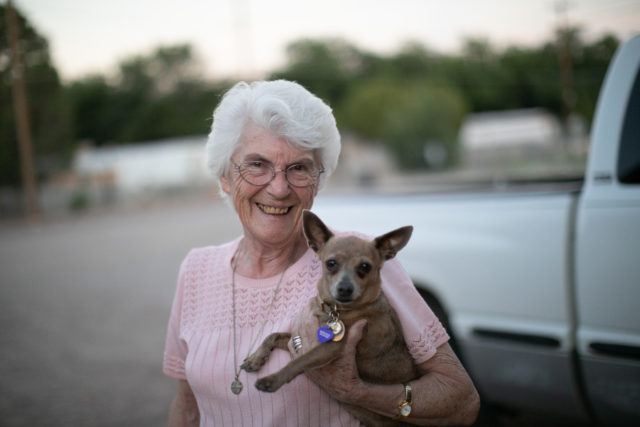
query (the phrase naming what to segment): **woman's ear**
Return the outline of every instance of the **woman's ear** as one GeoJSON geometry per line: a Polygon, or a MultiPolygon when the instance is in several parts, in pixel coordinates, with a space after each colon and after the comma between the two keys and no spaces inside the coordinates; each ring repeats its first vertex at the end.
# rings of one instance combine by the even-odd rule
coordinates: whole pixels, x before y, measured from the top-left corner
{"type": "Polygon", "coordinates": [[[227,175],[224,175],[219,178],[220,187],[224,193],[228,194],[229,196],[231,193],[231,186],[230,181],[227,175]]]}

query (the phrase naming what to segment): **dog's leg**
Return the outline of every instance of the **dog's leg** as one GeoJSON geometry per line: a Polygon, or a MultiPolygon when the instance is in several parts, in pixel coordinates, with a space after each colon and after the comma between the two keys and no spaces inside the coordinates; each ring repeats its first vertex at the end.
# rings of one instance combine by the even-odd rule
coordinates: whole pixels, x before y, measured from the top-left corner
{"type": "Polygon", "coordinates": [[[323,366],[336,359],[342,350],[345,341],[339,342],[330,342],[319,345],[313,348],[308,352],[293,360],[279,371],[271,375],[258,379],[255,385],[259,390],[267,392],[274,392],[300,374],[307,370],[323,366]]]}
{"type": "Polygon", "coordinates": [[[259,370],[266,362],[272,350],[276,348],[287,350],[287,344],[291,336],[291,333],[280,332],[276,333],[273,333],[266,337],[265,339],[258,349],[251,355],[246,358],[240,368],[248,372],[254,372],[259,370]]]}

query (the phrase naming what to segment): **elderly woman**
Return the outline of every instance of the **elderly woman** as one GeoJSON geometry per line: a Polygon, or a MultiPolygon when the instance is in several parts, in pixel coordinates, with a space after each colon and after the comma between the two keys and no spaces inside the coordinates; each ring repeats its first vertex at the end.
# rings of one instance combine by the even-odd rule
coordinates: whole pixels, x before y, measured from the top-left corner
{"type": "MultiPolygon", "coordinates": [[[[394,260],[385,263],[382,272],[383,288],[400,317],[406,342],[423,375],[409,384],[382,385],[366,383],[359,378],[355,363],[355,347],[362,334],[363,322],[357,323],[347,332],[347,353],[336,362],[296,378],[275,393],[260,392],[253,385],[259,375],[239,370],[242,362],[270,332],[289,330],[302,337],[305,349],[311,345],[317,324],[313,317],[304,324],[296,324],[297,314],[316,293],[316,284],[322,269],[316,254],[307,247],[301,223],[303,209],[311,209],[316,194],[336,167],[340,148],[340,137],[330,108],[298,84],[285,81],[238,83],[224,97],[215,111],[212,129],[207,145],[209,166],[218,180],[222,194],[230,198],[242,224],[243,235],[224,245],[193,249],[182,263],[168,329],[163,368],[165,374],[178,379],[178,389],[169,414],[169,425],[238,426],[356,426],[360,423],[342,407],[340,401],[359,405],[384,415],[417,425],[471,424],[476,417],[479,400],[473,384],[448,344],[448,336],[427,305],[423,303],[401,266],[394,260]],[[400,415],[399,408],[411,400],[411,410],[400,415]]],[[[292,356],[285,351],[274,351],[261,371],[261,375],[276,371],[289,362],[292,356]]]]}

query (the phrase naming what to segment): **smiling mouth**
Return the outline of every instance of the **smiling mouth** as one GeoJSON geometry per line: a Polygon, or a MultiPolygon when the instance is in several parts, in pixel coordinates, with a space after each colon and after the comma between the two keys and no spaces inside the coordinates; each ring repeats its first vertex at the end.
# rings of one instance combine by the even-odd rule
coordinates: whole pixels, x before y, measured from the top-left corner
{"type": "Polygon", "coordinates": [[[282,208],[264,205],[259,203],[257,203],[258,208],[265,213],[271,215],[285,215],[289,212],[291,208],[290,207],[282,208]]]}

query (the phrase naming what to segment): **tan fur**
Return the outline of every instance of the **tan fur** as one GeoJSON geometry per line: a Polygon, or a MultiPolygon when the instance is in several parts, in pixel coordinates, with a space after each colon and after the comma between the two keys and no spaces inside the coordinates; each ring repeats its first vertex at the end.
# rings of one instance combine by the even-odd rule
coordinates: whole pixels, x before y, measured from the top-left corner
{"type": "MultiPolygon", "coordinates": [[[[328,311],[335,306],[348,332],[352,324],[361,319],[367,319],[367,324],[357,348],[356,361],[359,374],[363,380],[371,383],[394,384],[405,383],[418,377],[420,373],[411,356],[404,340],[399,319],[381,289],[380,270],[385,260],[392,258],[408,243],[413,227],[403,227],[369,241],[353,236],[335,237],[316,215],[306,210],[303,215],[304,230],[310,247],[317,253],[323,265],[323,274],[318,283],[318,296],[310,299],[311,311],[317,318],[320,325],[325,325],[328,320],[328,311]]],[[[319,344],[301,356],[293,360],[278,372],[258,380],[255,386],[262,391],[273,392],[303,372],[328,364],[340,356],[346,343],[345,339],[319,344]]],[[[274,348],[287,349],[287,344],[292,335],[287,332],[279,332],[269,335],[255,353],[248,357],[241,367],[247,371],[258,371],[274,348]]],[[[356,406],[345,405],[354,415],[367,425],[400,425],[400,423],[356,406]]]]}

